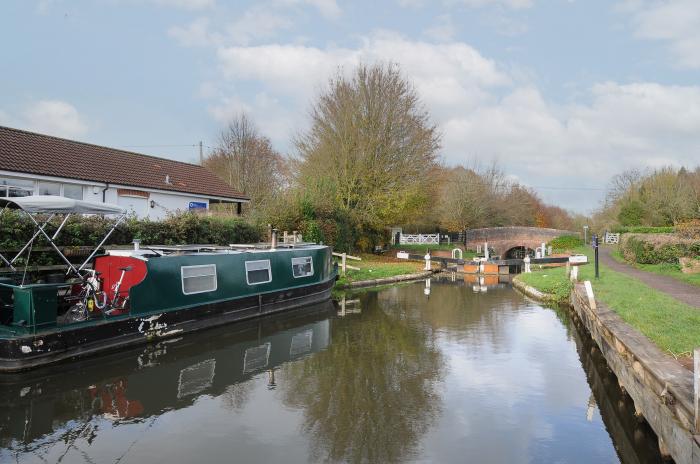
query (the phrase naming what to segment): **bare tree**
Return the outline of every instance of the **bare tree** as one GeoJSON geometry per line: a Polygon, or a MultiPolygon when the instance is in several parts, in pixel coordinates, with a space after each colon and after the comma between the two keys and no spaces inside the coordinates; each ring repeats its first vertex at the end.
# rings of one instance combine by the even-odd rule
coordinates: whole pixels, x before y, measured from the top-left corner
{"type": "Polygon", "coordinates": [[[273,148],[269,139],[261,134],[253,122],[245,113],[241,113],[230,121],[227,126],[220,134],[217,146],[211,154],[204,160],[204,165],[217,174],[235,189],[251,197],[251,209],[256,210],[264,210],[274,199],[285,186],[287,177],[285,159],[273,148]]]}

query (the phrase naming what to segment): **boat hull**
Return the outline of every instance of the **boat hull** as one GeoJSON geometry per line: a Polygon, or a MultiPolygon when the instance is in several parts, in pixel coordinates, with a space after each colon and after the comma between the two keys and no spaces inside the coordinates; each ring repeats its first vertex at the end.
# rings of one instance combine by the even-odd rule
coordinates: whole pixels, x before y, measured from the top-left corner
{"type": "Polygon", "coordinates": [[[176,310],[151,312],[134,316],[124,316],[102,321],[90,321],[61,329],[0,339],[0,372],[10,372],[26,370],[49,364],[119,349],[162,339],[221,325],[288,310],[328,300],[335,282],[334,277],[317,284],[269,292],[238,298],[198,305],[176,310]]]}

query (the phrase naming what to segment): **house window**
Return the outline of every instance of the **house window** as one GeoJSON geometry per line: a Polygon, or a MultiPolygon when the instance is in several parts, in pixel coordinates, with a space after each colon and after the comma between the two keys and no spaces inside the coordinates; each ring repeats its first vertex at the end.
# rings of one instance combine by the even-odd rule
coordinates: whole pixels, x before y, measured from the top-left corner
{"type": "Polygon", "coordinates": [[[297,258],[292,258],[292,267],[294,279],[295,278],[305,277],[313,275],[313,264],[312,257],[299,257],[297,258]]]}
{"type": "Polygon", "coordinates": [[[181,266],[182,289],[183,293],[187,295],[213,291],[217,290],[217,273],[215,264],[210,264],[206,265],[181,266]]]}
{"type": "Polygon", "coordinates": [[[64,190],[63,196],[69,198],[79,200],[83,200],[83,188],[81,185],[69,184],[64,184],[63,188],[64,190]]]}
{"type": "Polygon", "coordinates": [[[57,183],[49,182],[42,182],[44,181],[40,182],[39,181],[38,192],[39,195],[56,195],[56,196],[60,195],[61,184],[57,183]]]}
{"type": "Polygon", "coordinates": [[[260,260],[256,261],[249,261],[245,262],[246,272],[246,278],[248,285],[253,285],[271,282],[271,269],[270,260],[260,260]]]}
{"type": "Polygon", "coordinates": [[[22,197],[32,195],[34,190],[34,181],[24,179],[8,178],[0,178],[0,196],[5,197],[22,197]]]}

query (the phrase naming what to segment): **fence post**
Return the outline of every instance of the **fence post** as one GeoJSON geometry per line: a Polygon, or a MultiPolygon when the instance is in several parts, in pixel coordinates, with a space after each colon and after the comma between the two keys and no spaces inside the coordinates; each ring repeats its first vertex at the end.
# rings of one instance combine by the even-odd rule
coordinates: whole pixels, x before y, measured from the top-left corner
{"type": "Polygon", "coordinates": [[[696,435],[700,430],[700,348],[694,348],[694,367],[693,371],[694,385],[694,431],[696,435]]]}
{"type": "Polygon", "coordinates": [[[345,275],[346,273],[346,259],[347,255],[344,251],[344,253],[342,253],[342,259],[341,257],[342,262],[341,266],[342,270],[342,274],[345,275]]]}

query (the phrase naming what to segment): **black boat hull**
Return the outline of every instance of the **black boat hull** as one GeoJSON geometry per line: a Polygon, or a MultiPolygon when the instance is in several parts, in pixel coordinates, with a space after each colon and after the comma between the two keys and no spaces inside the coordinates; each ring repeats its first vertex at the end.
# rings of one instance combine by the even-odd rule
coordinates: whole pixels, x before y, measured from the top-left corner
{"type": "Polygon", "coordinates": [[[16,338],[0,339],[0,372],[14,372],[35,368],[40,366],[142,344],[234,322],[245,320],[325,301],[330,298],[335,279],[330,279],[315,285],[300,287],[181,309],[131,317],[82,324],[70,329],[41,332],[16,338]]]}

